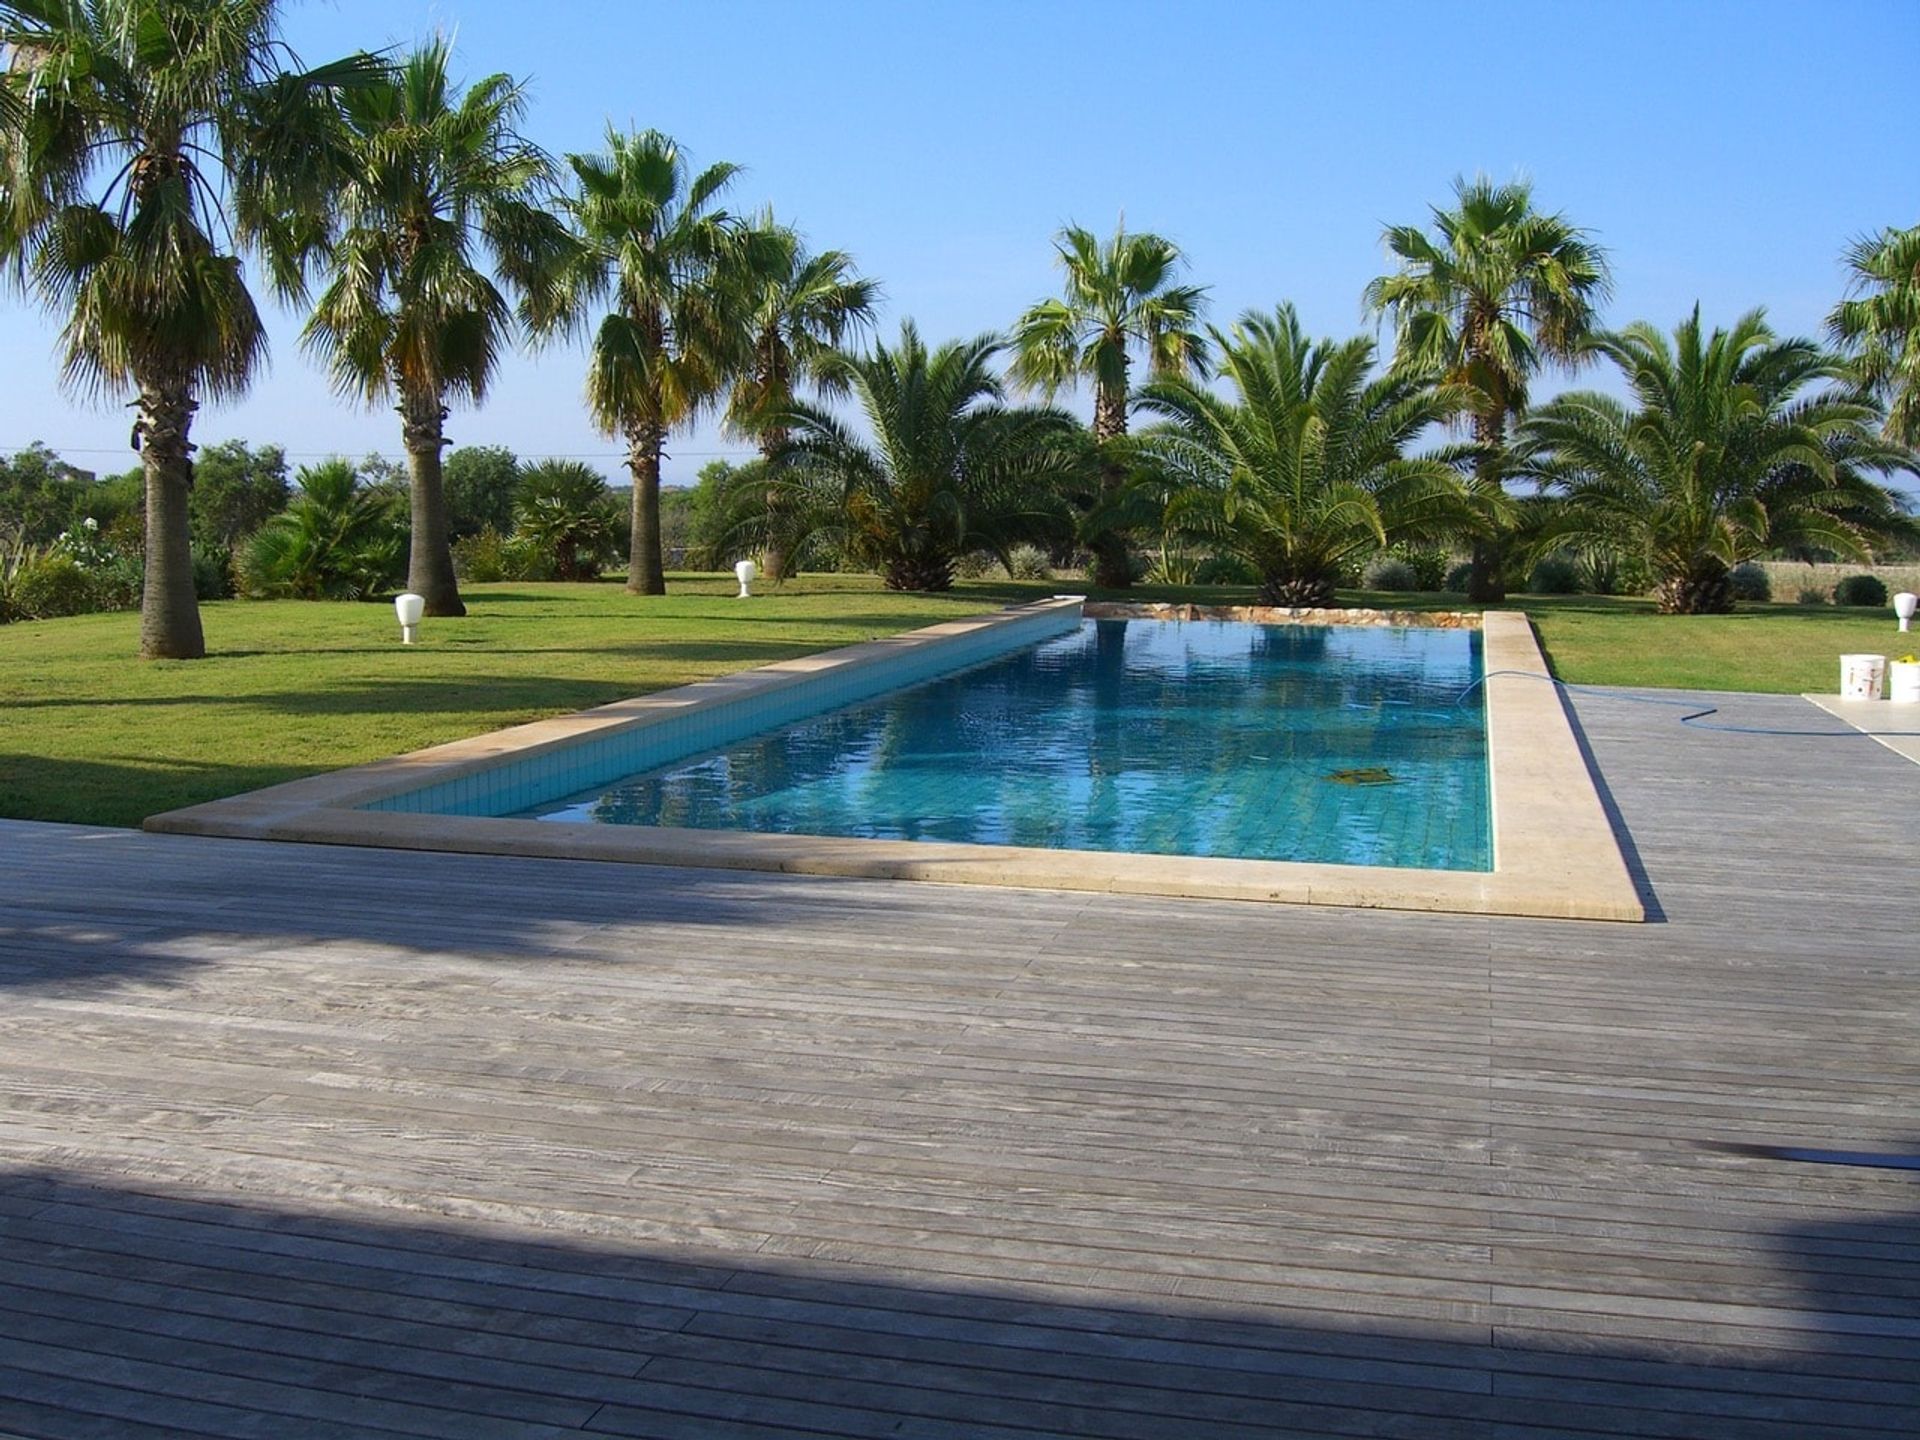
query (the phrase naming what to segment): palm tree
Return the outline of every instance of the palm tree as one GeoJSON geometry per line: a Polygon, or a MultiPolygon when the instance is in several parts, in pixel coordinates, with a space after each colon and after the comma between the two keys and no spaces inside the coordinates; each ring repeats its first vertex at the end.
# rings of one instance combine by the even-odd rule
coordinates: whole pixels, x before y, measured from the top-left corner
{"type": "Polygon", "coordinates": [[[140,652],[145,658],[200,658],[206,649],[192,579],[188,498],[193,475],[191,426],[201,400],[234,398],[247,389],[266,351],[265,331],[235,249],[257,252],[281,297],[296,300],[302,291],[302,254],[315,238],[329,159],[333,91],[364,84],[382,67],[364,54],[304,73],[288,70],[273,0],[18,0],[0,5],[0,42],[8,55],[0,117],[0,255],[27,291],[67,317],[61,340],[65,383],[91,395],[133,395],[133,442],[144,469],[146,542],[140,652]]]}
{"type": "Polygon", "coordinates": [[[1433,210],[1435,237],[1412,225],[1389,227],[1382,238],[1401,268],[1368,284],[1364,297],[1371,311],[1392,316],[1398,331],[1397,363],[1473,389],[1472,431],[1481,453],[1473,487],[1482,516],[1482,534],[1473,544],[1469,598],[1487,603],[1504,600],[1505,446],[1509,425],[1527,410],[1531,378],[1546,364],[1577,364],[1610,284],[1606,253],[1562,216],[1537,214],[1526,182],[1498,185],[1483,177],[1455,182],[1455,208],[1433,210]]]}
{"type": "MultiPolygon", "coordinates": [[[[1050,398],[1085,376],[1094,389],[1093,440],[1107,449],[1127,432],[1133,351],[1143,351],[1151,376],[1159,378],[1206,372],[1207,343],[1196,327],[1204,304],[1205,288],[1173,283],[1186,262],[1175,244],[1155,234],[1127,235],[1123,223],[1104,247],[1090,231],[1069,224],[1056,236],[1056,252],[1064,274],[1063,297],[1039,302],[1023,313],[1014,330],[1012,376],[1050,398]]],[[[1131,583],[1125,533],[1109,527],[1091,535],[1095,584],[1124,588],[1131,583]]],[[[1098,494],[1087,498],[1089,511],[1121,489],[1127,475],[1123,463],[1110,454],[1100,471],[1098,494]]]]}
{"type": "Polygon", "coordinates": [[[527,467],[522,473],[515,500],[514,538],[527,541],[553,560],[555,578],[564,581],[593,581],[616,551],[619,513],[602,475],[581,461],[549,460],[527,467]]]}
{"type": "Polygon", "coordinates": [[[570,243],[563,226],[542,204],[552,185],[552,163],[515,131],[525,107],[524,89],[505,74],[486,77],[457,98],[448,79],[449,45],[437,39],[404,58],[383,83],[353,92],[343,102],[348,168],[330,205],[338,224],[326,259],[330,278],[303,333],[306,344],[327,361],[336,390],[371,404],[396,397],[410,473],[411,541],[407,583],[434,617],[464,615],[452,561],[442,462],[448,398],[483,401],[512,325],[513,307],[481,259],[482,253],[519,302],[521,318],[537,331],[553,324],[558,308],[560,271],[570,243]]]}
{"type": "Polygon", "coordinates": [[[1854,294],[1834,308],[1827,324],[1835,341],[1852,348],[1860,381],[1886,401],[1885,438],[1910,447],[1920,446],[1920,227],[1890,229],[1855,242],[1846,254],[1854,294]]]}
{"type": "Polygon", "coordinates": [[[569,155],[578,190],[564,203],[588,250],[576,282],[576,306],[611,303],[592,340],[587,381],[588,407],[603,433],[625,437],[633,484],[628,591],[639,594],[665,594],[659,513],[661,468],[667,436],[714,403],[745,362],[742,226],[716,203],[740,167],[722,162],[695,174],[675,141],[655,130],[625,134],[609,130],[606,151],[598,156],[569,155]]]}
{"type": "Polygon", "coordinates": [[[1044,536],[1061,521],[1060,485],[1084,469],[1083,431],[1073,417],[1058,409],[1008,406],[991,364],[1000,344],[990,335],[929,351],[911,322],[905,322],[897,346],[876,345],[871,354],[829,362],[826,378],[845,386],[859,403],[871,444],[827,411],[797,402],[782,420],[791,437],[774,462],[770,486],[782,513],[798,518],[797,535],[838,542],[851,559],[879,570],[889,590],[943,591],[951,587],[958,558],[977,549],[1001,554],[1018,541],[1044,536]]]}
{"type": "Polygon", "coordinates": [[[1241,559],[1259,574],[1262,603],[1295,607],[1333,605],[1338,577],[1362,558],[1395,541],[1446,538],[1468,523],[1469,498],[1456,467],[1464,452],[1454,449],[1409,458],[1405,450],[1428,427],[1449,422],[1468,407],[1472,398],[1465,386],[1435,383],[1401,367],[1371,377],[1376,347],[1371,338],[1309,342],[1292,307],[1282,305],[1270,316],[1248,311],[1227,335],[1211,331],[1221,370],[1237,394],[1230,400],[1187,378],[1165,379],[1142,388],[1140,408],[1165,418],[1128,447],[1143,465],[1136,483],[1158,493],[1167,529],[1212,551],[1241,559]]]}
{"type": "MultiPolygon", "coordinates": [[[[798,233],[763,215],[746,236],[750,254],[741,279],[747,284],[746,316],[751,332],[751,359],[733,387],[728,416],[732,427],[757,439],[763,458],[770,462],[790,438],[782,420],[800,387],[819,388],[823,362],[859,331],[872,324],[880,290],[877,282],[857,276],[851,256],[837,249],[810,255],[798,233]]],[[[778,581],[786,568],[789,548],[774,526],[761,561],[764,578],[778,581]]]]}
{"type": "Polygon", "coordinates": [[[315,600],[327,599],[366,600],[389,593],[399,576],[404,538],[402,527],[404,513],[393,490],[363,484],[354,464],[344,459],[333,459],[299,471],[299,492],[284,510],[267,521],[248,541],[241,566],[244,590],[250,595],[315,600]]]}
{"type": "Polygon", "coordinates": [[[1594,393],[1566,393],[1531,413],[1519,431],[1518,469],[1564,497],[1559,519],[1541,539],[1542,549],[1572,543],[1644,554],[1656,575],[1662,613],[1719,613],[1733,608],[1726,572],[1740,561],[1787,546],[1815,547],[1855,559],[1870,559],[1873,539],[1902,530],[1901,505],[1893,493],[1868,477],[1912,463],[1912,453],[1875,434],[1879,411],[1829,384],[1847,377],[1846,363],[1809,340],[1776,338],[1758,309],[1703,339],[1698,309],[1668,337],[1644,322],[1598,340],[1595,347],[1621,369],[1635,405],[1594,393]]]}

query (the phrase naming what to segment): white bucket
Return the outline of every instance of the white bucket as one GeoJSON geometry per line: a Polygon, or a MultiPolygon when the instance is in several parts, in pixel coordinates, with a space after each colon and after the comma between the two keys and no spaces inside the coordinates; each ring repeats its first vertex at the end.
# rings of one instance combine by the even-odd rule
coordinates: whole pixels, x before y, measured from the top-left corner
{"type": "Polygon", "coordinates": [[[1895,703],[1920,704],[1920,662],[1896,662],[1890,665],[1888,670],[1889,700],[1895,703]]]}
{"type": "Polygon", "coordinates": [[[1851,700],[1878,700],[1882,697],[1887,661],[1886,656],[1873,654],[1841,655],[1841,698],[1851,700]]]}

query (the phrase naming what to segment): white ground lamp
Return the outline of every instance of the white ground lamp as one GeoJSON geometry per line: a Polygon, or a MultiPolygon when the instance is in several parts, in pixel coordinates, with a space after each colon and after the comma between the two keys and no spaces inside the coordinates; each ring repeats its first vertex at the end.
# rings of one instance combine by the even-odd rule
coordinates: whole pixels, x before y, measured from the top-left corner
{"type": "Polygon", "coordinates": [[[425,601],[423,596],[412,593],[403,593],[395,598],[395,608],[402,631],[402,644],[412,644],[415,640],[417,628],[424,614],[425,601]]]}
{"type": "Polygon", "coordinates": [[[751,560],[740,560],[734,567],[734,572],[741,588],[736,598],[751,598],[749,586],[758,574],[757,565],[751,560]]]}
{"type": "Polygon", "coordinates": [[[1892,600],[1892,605],[1898,620],[1898,630],[1904,633],[1910,631],[1910,623],[1915,615],[1917,606],[1920,606],[1920,597],[1911,592],[1902,592],[1895,595],[1892,600]]]}

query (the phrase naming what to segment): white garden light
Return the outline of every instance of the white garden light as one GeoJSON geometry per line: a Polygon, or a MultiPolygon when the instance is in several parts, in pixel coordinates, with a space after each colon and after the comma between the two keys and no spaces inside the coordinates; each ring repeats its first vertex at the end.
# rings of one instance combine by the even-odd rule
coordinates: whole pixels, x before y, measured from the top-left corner
{"type": "Polygon", "coordinates": [[[1898,620],[1898,630],[1904,633],[1910,631],[1910,623],[1915,615],[1917,606],[1920,606],[1920,597],[1912,592],[1902,592],[1895,595],[1892,600],[1892,605],[1898,620]]]}
{"type": "Polygon", "coordinates": [[[425,601],[423,596],[408,592],[395,597],[395,608],[402,631],[402,644],[414,644],[417,628],[424,614],[425,601]]]}
{"type": "Polygon", "coordinates": [[[740,560],[734,567],[734,572],[739,582],[740,588],[737,598],[750,598],[749,584],[755,579],[758,573],[756,564],[751,560],[740,560]]]}

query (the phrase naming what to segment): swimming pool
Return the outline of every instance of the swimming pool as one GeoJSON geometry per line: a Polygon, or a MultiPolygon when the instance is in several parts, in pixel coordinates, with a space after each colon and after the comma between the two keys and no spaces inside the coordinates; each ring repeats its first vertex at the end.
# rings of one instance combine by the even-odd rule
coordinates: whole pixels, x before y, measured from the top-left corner
{"type": "Polygon", "coordinates": [[[520,810],[521,816],[550,821],[1471,871],[1491,869],[1492,847],[1480,632],[1468,629],[1267,625],[1213,621],[1086,620],[1070,632],[986,662],[520,810]]]}

